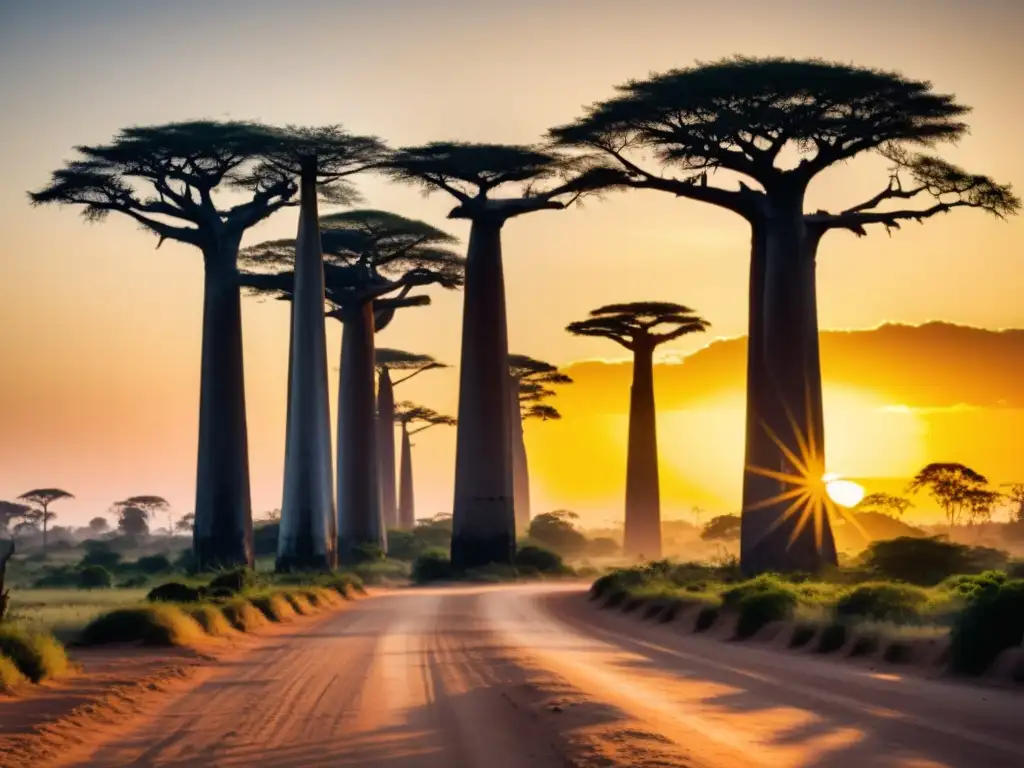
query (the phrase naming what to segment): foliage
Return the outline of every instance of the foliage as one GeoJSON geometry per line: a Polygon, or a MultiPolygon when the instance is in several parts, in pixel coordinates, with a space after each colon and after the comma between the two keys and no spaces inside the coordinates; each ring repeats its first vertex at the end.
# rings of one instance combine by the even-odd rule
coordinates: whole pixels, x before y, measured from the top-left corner
{"type": "Polygon", "coordinates": [[[104,517],[94,517],[89,521],[88,526],[91,533],[100,534],[107,532],[109,529],[109,523],[104,517]]]}
{"type": "Polygon", "coordinates": [[[209,589],[224,589],[239,592],[255,588],[260,582],[258,574],[250,568],[237,568],[220,573],[211,580],[208,586],[209,589]]]}
{"type": "Polygon", "coordinates": [[[204,597],[205,589],[193,587],[177,582],[169,582],[155,587],[146,595],[146,600],[150,602],[163,602],[186,603],[197,602],[204,597]]]}
{"type": "Polygon", "coordinates": [[[934,501],[943,509],[948,525],[954,526],[962,522],[964,517],[984,517],[984,509],[992,507],[999,495],[987,490],[988,479],[970,468],[958,463],[931,463],[920,470],[908,486],[907,491],[913,493],[925,489],[934,501]]]}
{"type": "Polygon", "coordinates": [[[110,548],[110,546],[103,542],[91,542],[80,562],[80,567],[99,566],[108,569],[115,569],[121,564],[122,558],[122,554],[110,548]]]}
{"type": "Polygon", "coordinates": [[[572,335],[601,337],[610,339],[630,350],[652,349],[657,346],[693,332],[702,332],[709,327],[709,323],[695,314],[693,310],[682,305],[664,302],[636,302],[632,303],[608,305],[592,310],[587,320],[570,323],[565,329],[572,335]],[[662,331],[655,330],[663,326],[667,327],[662,331]]]}
{"type": "Polygon", "coordinates": [[[700,536],[703,540],[712,541],[739,541],[741,520],[740,516],[728,514],[715,517],[703,526],[700,536]]]}
{"type": "Polygon", "coordinates": [[[448,552],[441,550],[434,549],[425,551],[417,557],[412,566],[412,580],[419,584],[449,579],[453,577],[453,571],[448,552]]]}
{"type": "Polygon", "coordinates": [[[583,533],[576,529],[574,521],[578,519],[578,514],[565,510],[557,510],[553,512],[538,515],[531,520],[528,530],[529,539],[548,548],[561,555],[570,557],[582,554],[587,547],[587,540],[583,533]]]}
{"type": "Polygon", "coordinates": [[[957,619],[952,631],[952,665],[955,670],[969,674],[981,674],[986,670],[1000,652],[1006,648],[1020,646],[1024,635],[1024,580],[1013,580],[1002,583],[997,587],[980,590],[957,619]]]}
{"type": "Polygon", "coordinates": [[[53,636],[47,633],[31,631],[14,625],[6,624],[0,626],[0,655],[8,658],[16,665],[21,674],[36,684],[45,679],[59,677],[67,671],[69,664],[64,648],[53,636]]]}
{"type": "Polygon", "coordinates": [[[395,405],[395,421],[408,427],[419,424],[414,428],[409,430],[410,436],[416,434],[434,426],[453,426],[457,423],[454,418],[437,412],[432,409],[407,401],[401,401],[395,405]]]}
{"type": "Polygon", "coordinates": [[[388,559],[412,562],[421,554],[428,550],[438,549],[447,551],[450,547],[452,532],[450,516],[431,520],[419,521],[412,531],[388,530],[388,559]]]}
{"type": "Polygon", "coordinates": [[[176,532],[183,533],[190,533],[194,530],[195,514],[191,512],[185,514],[175,522],[174,528],[176,532]]]}
{"type": "Polygon", "coordinates": [[[797,594],[790,589],[775,587],[746,593],[737,603],[739,614],[736,630],[737,638],[749,638],[771,621],[785,620],[791,618],[798,602],[797,594]]]}
{"type": "Polygon", "coordinates": [[[200,624],[181,608],[167,604],[154,604],[145,606],[120,608],[98,616],[83,628],[79,641],[84,645],[129,642],[140,642],[147,645],[172,646],[185,646],[194,645],[202,641],[204,633],[200,624]]]}
{"type": "Polygon", "coordinates": [[[88,589],[101,588],[109,588],[113,586],[113,579],[111,574],[105,567],[98,565],[89,565],[80,569],[78,573],[78,585],[82,588],[88,589]]]}
{"type": "Polygon", "coordinates": [[[522,572],[533,572],[556,575],[571,572],[564,563],[560,555],[555,552],[533,544],[525,544],[517,549],[515,556],[515,567],[522,572]]]}
{"type": "Polygon", "coordinates": [[[140,557],[134,565],[145,574],[154,574],[165,573],[173,570],[173,566],[169,558],[163,554],[155,554],[141,557],[140,557]]]}
{"type": "Polygon", "coordinates": [[[1003,552],[983,547],[973,547],[948,541],[939,537],[924,538],[901,537],[896,539],[871,543],[863,556],[864,565],[880,577],[926,586],[934,585],[953,575],[978,573],[1003,567],[1008,558],[1003,552]]]}
{"type": "Polygon", "coordinates": [[[897,516],[902,516],[910,508],[914,506],[912,502],[904,497],[882,492],[867,494],[854,508],[856,512],[875,512],[897,516]]]}
{"type": "Polygon", "coordinates": [[[149,523],[150,515],[146,510],[140,507],[132,506],[122,507],[118,512],[118,530],[128,536],[138,537],[148,535],[149,533],[149,523]]]}
{"type": "Polygon", "coordinates": [[[906,585],[881,582],[860,584],[844,593],[837,602],[835,608],[836,614],[841,617],[855,617],[897,623],[913,622],[920,619],[922,610],[928,602],[928,594],[921,589],[906,585]]]}
{"type": "Polygon", "coordinates": [[[948,578],[941,583],[940,587],[962,598],[970,600],[979,596],[981,592],[991,589],[996,589],[1008,580],[1007,574],[1001,571],[986,571],[976,575],[959,575],[948,578]]]}
{"type": "Polygon", "coordinates": [[[33,510],[31,506],[19,503],[7,501],[0,501],[0,532],[4,532],[8,531],[11,523],[25,520],[30,516],[33,510]]]}

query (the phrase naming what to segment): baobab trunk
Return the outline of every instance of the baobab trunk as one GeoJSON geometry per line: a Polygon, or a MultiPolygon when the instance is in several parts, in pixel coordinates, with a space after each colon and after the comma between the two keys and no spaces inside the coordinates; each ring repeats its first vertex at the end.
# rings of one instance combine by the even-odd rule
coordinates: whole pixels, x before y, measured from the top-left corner
{"type": "Polygon", "coordinates": [[[301,181],[301,202],[296,248],[291,327],[284,483],[276,566],[279,571],[300,570],[331,570],[336,564],[335,509],[333,495],[333,469],[331,465],[330,420],[326,354],[323,259],[320,238],[315,171],[315,167],[304,171],[301,181]]]}
{"type": "Polygon", "coordinates": [[[749,573],[806,571],[814,572],[837,561],[829,519],[821,505],[823,489],[820,478],[824,470],[820,445],[815,445],[815,436],[821,434],[820,415],[813,413],[811,389],[814,377],[810,370],[817,357],[817,333],[808,320],[816,313],[815,266],[807,250],[802,194],[777,195],[771,199],[765,231],[763,358],[768,385],[764,420],[784,448],[768,469],[793,477],[792,481],[773,481],[774,495],[804,489],[805,495],[786,498],[747,514],[745,524],[746,561],[743,568],[749,573]]]}
{"type": "Polygon", "coordinates": [[[237,565],[253,566],[252,527],[244,382],[241,314],[237,264],[240,234],[227,235],[204,252],[205,270],[198,457],[193,545],[197,566],[200,570],[237,565]]]}
{"type": "Polygon", "coordinates": [[[375,357],[372,301],[344,311],[343,334],[338,404],[338,467],[337,471],[339,531],[338,557],[340,562],[353,563],[364,559],[367,548],[378,547],[383,551],[386,547],[386,537],[380,501],[374,380],[375,357]]]}
{"type": "Polygon", "coordinates": [[[492,563],[512,563],[515,549],[515,525],[512,480],[511,445],[508,414],[508,351],[506,315],[500,236],[503,220],[484,216],[473,219],[466,263],[457,438],[452,550],[452,563],[455,568],[464,569],[492,563]]]}
{"type": "Polygon", "coordinates": [[[399,505],[399,527],[404,530],[412,530],[415,526],[415,511],[411,443],[407,425],[403,422],[402,427],[401,456],[400,461],[399,505]]]}
{"type": "Polygon", "coordinates": [[[658,560],[661,556],[660,501],[656,429],[656,413],[653,386],[653,346],[635,340],[628,432],[624,548],[626,555],[658,560]]]}
{"type": "Polygon", "coordinates": [[[509,410],[508,414],[512,444],[514,514],[517,539],[526,535],[531,517],[529,482],[523,423],[519,400],[520,381],[516,376],[509,376],[509,410]]]}
{"type": "Polygon", "coordinates": [[[394,431],[395,405],[393,387],[388,367],[383,366],[378,377],[377,418],[379,462],[379,474],[381,486],[381,503],[386,529],[399,527],[396,496],[395,450],[394,431]]]}

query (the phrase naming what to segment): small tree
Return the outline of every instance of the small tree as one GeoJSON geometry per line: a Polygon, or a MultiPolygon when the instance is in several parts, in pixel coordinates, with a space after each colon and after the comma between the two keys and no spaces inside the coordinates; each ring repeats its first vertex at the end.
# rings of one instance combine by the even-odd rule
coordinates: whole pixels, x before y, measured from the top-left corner
{"type": "MultiPolygon", "coordinates": [[[[956,526],[963,521],[964,516],[972,517],[979,513],[975,512],[974,505],[983,504],[986,500],[978,492],[987,492],[988,479],[965,465],[954,463],[931,463],[918,472],[907,488],[907,493],[915,493],[924,489],[944,512],[947,523],[950,527],[956,526]]],[[[993,498],[988,506],[995,502],[993,498]]]]}
{"type": "Polygon", "coordinates": [[[509,354],[510,388],[510,412],[512,441],[514,502],[517,536],[527,530],[531,516],[528,456],[526,450],[523,423],[526,419],[549,420],[559,420],[561,416],[557,409],[544,401],[557,394],[552,386],[572,383],[571,377],[558,371],[557,366],[524,355],[509,354]]]}
{"type": "Polygon", "coordinates": [[[191,512],[182,516],[175,524],[175,530],[182,533],[189,533],[193,531],[195,519],[195,514],[191,512]]]}
{"type": "Polygon", "coordinates": [[[390,175],[398,180],[419,185],[429,192],[444,191],[458,202],[448,217],[471,221],[466,271],[466,290],[463,311],[452,551],[452,564],[457,570],[495,563],[513,564],[515,548],[515,528],[508,409],[508,341],[500,231],[509,219],[529,213],[564,208],[581,193],[572,183],[540,189],[536,186],[553,178],[566,165],[559,155],[525,146],[439,142],[397,150],[389,161],[390,175]],[[494,197],[493,192],[512,187],[516,193],[510,197],[494,197]]]}
{"type": "Polygon", "coordinates": [[[11,529],[12,525],[24,520],[32,514],[33,508],[28,505],[15,502],[5,501],[0,501],[0,533],[6,533],[11,529]]]}
{"type": "Polygon", "coordinates": [[[94,517],[89,521],[88,526],[89,532],[97,536],[106,533],[109,529],[109,523],[104,517],[94,517]]]}
{"type": "Polygon", "coordinates": [[[613,340],[633,353],[633,377],[630,399],[628,452],[627,457],[624,550],[627,554],[657,559],[661,557],[661,538],[660,499],[656,429],[656,413],[653,384],[653,353],[658,346],[691,333],[702,332],[710,325],[687,307],[677,304],[658,302],[639,302],[604,306],[592,311],[588,319],[570,324],[566,330],[573,335],[601,337],[613,340]]]}
{"type": "Polygon", "coordinates": [[[701,539],[708,541],[718,541],[731,542],[738,541],[740,537],[741,519],[739,515],[729,515],[714,516],[701,530],[701,539]]]}
{"type": "Polygon", "coordinates": [[[379,465],[381,488],[381,501],[387,529],[398,528],[408,530],[406,523],[413,526],[414,520],[403,521],[399,512],[399,502],[396,496],[396,480],[394,426],[397,421],[395,407],[394,387],[424,372],[447,367],[430,356],[387,348],[377,348],[375,354],[377,370],[377,414],[379,465]],[[401,371],[405,373],[396,381],[392,381],[391,371],[401,371]]]}
{"type": "Polygon", "coordinates": [[[587,547],[587,538],[574,526],[579,516],[573,512],[565,510],[557,510],[549,513],[542,513],[531,520],[527,532],[530,539],[549,548],[562,555],[571,556],[581,554],[587,547]]]}
{"type": "Polygon", "coordinates": [[[910,508],[914,506],[913,502],[904,497],[882,492],[867,495],[853,508],[857,512],[876,512],[894,517],[900,517],[910,508]]]}
{"type": "Polygon", "coordinates": [[[454,426],[457,422],[451,417],[440,414],[433,410],[404,400],[396,406],[394,418],[401,425],[401,447],[399,497],[399,527],[403,530],[411,530],[416,526],[412,458],[411,449],[413,445],[410,440],[412,436],[437,425],[454,426]]]}
{"type": "Polygon", "coordinates": [[[28,515],[28,519],[41,525],[43,538],[42,543],[44,552],[47,544],[47,534],[49,522],[56,518],[56,513],[49,510],[49,506],[59,500],[74,498],[72,494],[62,489],[57,488],[34,489],[18,497],[19,501],[27,502],[32,508],[28,515]]]}
{"type": "Polygon", "coordinates": [[[112,509],[118,520],[118,527],[124,534],[134,536],[144,536],[149,534],[149,525],[157,514],[167,512],[170,508],[169,502],[162,497],[151,495],[140,495],[131,497],[114,503],[112,509]]]}

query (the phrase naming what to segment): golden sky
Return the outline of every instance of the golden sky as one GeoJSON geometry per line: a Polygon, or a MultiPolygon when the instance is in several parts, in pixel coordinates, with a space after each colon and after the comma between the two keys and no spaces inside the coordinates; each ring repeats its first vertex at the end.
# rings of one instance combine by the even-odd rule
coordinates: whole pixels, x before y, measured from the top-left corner
{"type": "MultiPolygon", "coordinates": [[[[1015,79],[1024,68],[1018,33],[1024,26],[1024,4],[1013,0],[903,0],[899,2],[603,2],[341,2],[174,2],[37,0],[0,4],[0,191],[0,499],[41,485],[66,487],[80,498],[65,505],[67,519],[82,521],[121,497],[145,492],[166,495],[181,513],[191,509],[195,467],[202,279],[199,252],[169,242],[155,252],[156,239],[121,218],[88,226],[71,209],[29,209],[24,191],[40,187],[76,144],[107,141],[121,126],[194,118],[256,118],[273,123],[342,124],[399,145],[437,139],[530,142],[628,78],[732,54],[814,56],[888,68],[927,79],[974,107],[971,136],[942,154],[967,167],[1024,188],[1024,155],[1018,146],[1024,107],[1015,79]]],[[[620,354],[608,342],[570,337],[560,329],[599,304],[644,299],[679,301],[694,307],[714,325],[707,339],[681,341],[672,350],[688,354],[715,338],[740,336],[746,328],[747,231],[743,222],[724,212],[655,193],[630,193],[564,212],[539,214],[510,222],[505,237],[511,348],[558,364],[620,354]]],[[[1001,223],[973,211],[961,211],[893,235],[830,235],[822,248],[819,271],[821,328],[868,329],[887,321],[919,323],[938,318],[984,328],[1024,327],[1024,220],[1001,223]]],[[[667,508],[732,504],[738,477],[742,412],[723,390],[698,408],[662,409],[662,442],[679,477],[666,479],[667,508]],[[715,478],[710,489],[697,489],[695,474],[715,478]],[[714,430],[712,452],[700,425],[714,430]],[[693,470],[688,454],[708,464],[693,470]]],[[[254,509],[278,507],[282,476],[288,308],[247,302],[244,314],[254,509]]],[[[565,422],[528,427],[540,507],[577,507],[596,523],[619,515],[621,490],[612,459],[604,486],[567,450],[601,429],[587,410],[572,416],[567,397],[565,422]]],[[[837,472],[897,475],[930,450],[872,409],[891,405],[887,393],[864,396],[866,380],[827,392],[828,423],[837,472]],[[905,441],[906,449],[876,450],[890,440],[905,441]]],[[[405,311],[381,337],[380,344],[425,352],[457,364],[461,296],[445,293],[430,308],[405,311]]],[[[439,427],[418,440],[417,488],[423,515],[450,507],[454,433],[439,427]]],[[[425,219],[465,238],[466,224],[444,219],[452,203],[368,177],[359,183],[369,205],[425,219]]],[[[824,176],[812,187],[809,206],[835,207],[872,195],[886,180],[884,163],[857,161],[824,176]]],[[[452,370],[417,377],[401,395],[454,413],[456,376],[452,370]]],[[[246,244],[295,234],[296,213],[287,210],[251,234],[246,244]]],[[[340,333],[330,325],[329,352],[336,367],[340,333]]],[[[608,424],[608,447],[622,425],[608,424]]],[[[981,444],[988,437],[953,431],[981,444]]]]}

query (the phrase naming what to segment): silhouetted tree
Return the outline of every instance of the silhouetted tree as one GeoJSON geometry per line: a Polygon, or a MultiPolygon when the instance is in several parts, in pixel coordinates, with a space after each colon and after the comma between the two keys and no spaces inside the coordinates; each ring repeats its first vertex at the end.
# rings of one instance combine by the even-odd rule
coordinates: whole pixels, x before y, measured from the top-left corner
{"type": "Polygon", "coordinates": [[[509,391],[512,450],[515,521],[517,536],[522,535],[529,526],[531,515],[528,456],[526,451],[523,424],[524,419],[537,419],[543,421],[560,419],[561,415],[554,406],[541,402],[557,394],[550,386],[572,383],[572,378],[559,372],[556,366],[524,355],[509,354],[510,387],[509,391]]]}
{"type": "MultiPolygon", "coordinates": [[[[374,379],[375,361],[374,333],[387,325],[397,308],[428,304],[427,295],[410,295],[413,287],[437,284],[451,289],[460,286],[465,260],[438,244],[451,241],[451,237],[427,224],[384,212],[363,209],[321,217],[321,240],[324,257],[325,293],[331,316],[343,322],[342,348],[339,380],[337,490],[339,529],[338,560],[348,563],[362,558],[368,547],[386,550],[386,536],[380,500],[374,379]]],[[[290,268],[294,258],[294,241],[273,241],[249,248],[242,254],[246,267],[240,280],[251,290],[289,300],[294,282],[290,268]]]]}
{"type": "Polygon", "coordinates": [[[395,407],[394,418],[401,428],[401,448],[398,511],[398,527],[403,530],[411,530],[416,526],[411,441],[412,436],[437,425],[453,426],[457,423],[453,418],[440,414],[433,410],[404,400],[395,407]]]}
{"type": "Polygon", "coordinates": [[[60,500],[74,498],[72,494],[62,489],[57,488],[33,489],[19,496],[17,500],[25,502],[32,507],[31,511],[25,516],[28,521],[38,524],[42,530],[42,547],[45,551],[47,544],[48,523],[56,517],[56,513],[49,510],[49,506],[53,503],[60,500]]]}
{"type": "Polygon", "coordinates": [[[912,502],[904,497],[882,492],[866,495],[854,508],[856,512],[877,512],[894,516],[902,516],[910,508],[914,506],[912,502]]]}
{"type": "Polygon", "coordinates": [[[907,493],[915,493],[924,489],[944,512],[947,522],[951,527],[960,523],[965,515],[973,515],[973,505],[981,501],[976,492],[987,490],[988,480],[985,476],[962,464],[956,463],[930,463],[918,472],[907,488],[907,493]]]}
{"type": "Polygon", "coordinates": [[[397,150],[389,162],[393,178],[420,185],[430,192],[441,190],[455,198],[458,204],[449,214],[449,218],[471,221],[466,273],[466,289],[463,312],[452,552],[452,564],[457,570],[494,562],[512,564],[515,550],[515,530],[508,409],[508,345],[500,230],[510,218],[537,211],[562,209],[581,193],[571,183],[539,190],[535,185],[553,178],[564,166],[563,159],[554,154],[525,146],[441,142],[397,150]],[[493,192],[511,186],[518,191],[514,197],[492,197],[493,192]]]}
{"type": "Polygon", "coordinates": [[[118,528],[127,535],[138,536],[149,534],[149,525],[156,514],[170,510],[170,503],[162,497],[153,495],[141,495],[131,497],[114,503],[112,509],[118,520],[118,528]]]}
{"type": "Polygon", "coordinates": [[[33,510],[31,506],[19,503],[7,501],[0,501],[0,533],[5,533],[9,531],[12,524],[24,520],[32,514],[33,510]]]}
{"type": "Polygon", "coordinates": [[[1011,490],[1003,496],[1014,505],[1015,509],[1011,518],[1017,522],[1024,522],[1024,483],[1004,483],[1001,487],[1007,487],[1011,490]]]}
{"type": "Polygon", "coordinates": [[[653,384],[653,355],[657,346],[691,333],[704,331],[710,325],[687,307],[678,304],[658,302],[638,302],[605,306],[592,311],[588,319],[569,324],[567,331],[573,335],[603,337],[613,340],[633,353],[633,377],[630,400],[626,487],[624,550],[627,554],[657,559],[661,557],[660,500],[656,430],[656,413],[653,384]]]}
{"type": "Polygon", "coordinates": [[[176,531],[185,533],[192,532],[194,527],[195,515],[190,512],[182,516],[176,523],[174,527],[176,531]]]}
{"type": "Polygon", "coordinates": [[[557,144],[589,150],[593,176],[607,186],[653,189],[722,207],[740,215],[752,226],[751,251],[746,450],[743,501],[742,565],[748,573],[775,570],[809,571],[837,561],[822,479],[825,466],[814,259],[821,237],[834,228],[863,234],[870,223],[894,227],[904,220],[921,220],[956,207],[977,207],[998,215],[1015,212],[1020,205],[1009,189],[983,176],[972,176],[933,159],[907,155],[906,148],[956,140],[967,131],[961,119],[968,110],[951,96],[933,93],[930,84],[893,73],[816,60],[758,59],[740,57],[673,71],[620,85],[618,96],[590,107],[582,119],[550,131],[557,144]],[[923,177],[944,179],[941,184],[921,183],[908,190],[892,184],[883,193],[839,213],[804,211],[804,196],[815,176],[862,153],[884,153],[923,177]],[[919,197],[933,199],[931,206],[909,210],[877,210],[884,201],[919,197]],[[709,184],[709,174],[719,170],[740,178],[738,190],[709,184]],[[651,157],[684,173],[678,178],[652,171],[646,161],[651,157]],[[795,165],[787,159],[792,148],[802,156],[795,165]]]}
{"type": "Polygon", "coordinates": [[[91,533],[99,535],[105,533],[109,530],[109,523],[104,517],[93,517],[88,524],[88,528],[91,533]]]}
{"type": "Polygon", "coordinates": [[[288,402],[282,510],[276,567],[279,571],[320,569],[331,570],[337,563],[337,521],[334,498],[324,312],[325,292],[317,191],[326,189],[330,202],[349,202],[355,198],[347,178],[368,168],[384,157],[384,146],[376,138],[351,135],[337,128],[317,129],[290,128],[283,131],[280,149],[267,156],[267,163],[284,176],[298,180],[300,192],[300,211],[293,264],[288,402]]]}
{"type": "Polygon", "coordinates": [[[733,515],[723,515],[712,518],[701,530],[701,539],[709,541],[738,541],[740,537],[741,519],[739,515],[733,515]]]}
{"type": "Polygon", "coordinates": [[[579,517],[576,513],[566,510],[557,510],[552,512],[538,515],[530,521],[527,533],[531,540],[543,545],[562,555],[571,556],[582,554],[587,545],[587,538],[574,526],[579,517]]]}
{"type": "MultiPolygon", "coordinates": [[[[386,528],[390,530],[396,528],[407,529],[400,518],[398,501],[396,495],[396,479],[394,429],[396,421],[394,387],[425,371],[448,367],[430,356],[386,348],[378,348],[375,355],[377,370],[377,415],[379,466],[381,489],[381,501],[386,528]],[[392,381],[391,374],[393,370],[407,372],[397,381],[392,381]]],[[[414,525],[414,520],[410,520],[410,526],[414,525]]]]}

